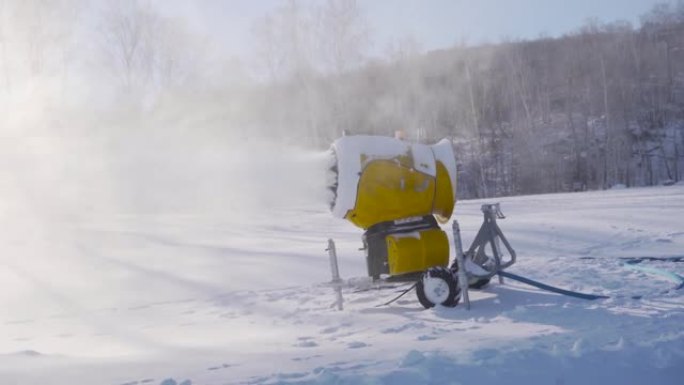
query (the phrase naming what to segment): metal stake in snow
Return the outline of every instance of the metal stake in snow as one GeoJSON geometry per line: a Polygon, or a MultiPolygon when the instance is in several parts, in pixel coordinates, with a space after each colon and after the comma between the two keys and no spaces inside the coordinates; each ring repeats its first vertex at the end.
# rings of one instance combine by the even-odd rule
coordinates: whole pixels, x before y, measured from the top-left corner
{"type": "MultiPolygon", "coordinates": [[[[501,255],[501,243],[500,238],[497,234],[494,238],[494,242],[492,247],[495,248],[493,252],[495,256],[496,255],[501,255]]],[[[499,284],[504,284],[504,276],[500,274],[498,276],[499,284]]]]}
{"type": "Polygon", "coordinates": [[[457,265],[459,270],[458,271],[458,281],[460,286],[462,298],[466,306],[466,309],[470,310],[470,305],[468,292],[469,284],[465,266],[465,263],[461,238],[460,233],[460,227],[457,220],[454,220],[452,225],[457,265]]]}
{"type": "Polygon", "coordinates": [[[333,240],[329,238],[328,243],[328,247],[326,250],[329,254],[330,263],[332,279],[331,283],[335,289],[336,295],[336,301],[332,306],[337,306],[338,310],[343,310],[343,299],[342,295],[341,288],[342,281],[340,277],[336,252],[335,244],[333,240]]]}

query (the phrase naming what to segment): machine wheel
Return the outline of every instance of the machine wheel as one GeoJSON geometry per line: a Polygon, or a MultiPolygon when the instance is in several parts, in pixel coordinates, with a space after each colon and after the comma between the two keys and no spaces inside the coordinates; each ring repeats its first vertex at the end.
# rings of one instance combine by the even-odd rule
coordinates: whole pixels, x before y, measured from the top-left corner
{"type": "Polygon", "coordinates": [[[487,285],[488,285],[491,279],[489,278],[481,278],[483,279],[479,279],[472,283],[469,283],[469,288],[476,289],[481,289],[487,285]]]}
{"type": "MultiPolygon", "coordinates": [[[[469,281],[469,283],[468,287],[472,289],[481,289],[487,285],[488,285],[491,279],[492,278],[482,278],[473,280],[472,277],[469,281]]],[[[457,276],[456,275],[459,270],[458,265],[455,260],[452,264],[451,270],[453,271],[454,276],[457,276]]]]}
{"type": "Polygon", "coordinates": [[[456,278],[449,269],[442,267],[434,267],[427,270],[421,277],[416,286],[416,291],[418,299],[422,306],[426,308],[431,308],[438,304],[447,307],[455,307],[458,303],[460,299],[460,289],[456,278]]]}

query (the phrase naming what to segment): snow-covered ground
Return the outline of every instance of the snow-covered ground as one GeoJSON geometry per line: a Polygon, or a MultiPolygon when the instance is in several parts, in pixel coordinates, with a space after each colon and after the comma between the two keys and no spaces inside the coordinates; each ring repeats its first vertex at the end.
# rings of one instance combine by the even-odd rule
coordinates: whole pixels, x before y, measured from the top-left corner
{"type": "MultiPolygon", "coordinates": [[[[429,384],[680,384],[684,375],[684,290],[675,291],[671,280],[621,266],[620,256],[684,256],[684,186],[500,198],[506,218],[499,223],[518,254],[518,262],[509,271],[564,288],[612,296],[608,300],[587,301],[551,294],[510,281],[471,293],[472,307],[422,309],[412,293],[389,306],[375,307],[395,296],[400,288],[360,291],[353,285],[343,288],[344,310],[336,310],[326,250],[327,238],[335,238],[343,279],[366,275],[359,230],[330,214],[319,190],[324,181],[321,155],[259,146],[228,151],[217,145],[186,143],[147,143],[136,148],[113,141],[35,139],[3,142],[0,154],[0,310],[0,382],[4,384],[429,384]]],[[[455,212],[467,245],[481,224],[480,201],[459,201],[455,212]]],[[[684,263],[642,262],[646,265],[684,274],[684,263]]]]}

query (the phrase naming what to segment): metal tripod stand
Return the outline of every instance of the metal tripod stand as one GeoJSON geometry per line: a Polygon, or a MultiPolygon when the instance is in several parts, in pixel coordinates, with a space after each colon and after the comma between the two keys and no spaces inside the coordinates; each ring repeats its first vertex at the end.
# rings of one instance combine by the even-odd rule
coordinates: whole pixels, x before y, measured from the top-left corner
{"type": "MultiPolygon", "coordinates": [[[[468,290],[472,282],[482,281],[487,282],[495,275],[514,264],[516,260],[515,252],[497,224],[496,220],[505,218],[500,208],[500,203],[494,204],[485,204],[480,207],[484,217],[483,223],[469,249],[464,254],[460,232],[460,227],[457,220],[453,220],[453,233],[456,255],[455,262],[451,268],[457,274],[462,297],[467,309],[470,309],[468,290]],[[504,245],[508,253],[508,259],[504,261],[500,243],[504,245]],[[466,263],[467,259],[480,269],[469,268],[466,263]]],[[[503,277],[499,274],[499,281],[503,284],[503,277]]]]}

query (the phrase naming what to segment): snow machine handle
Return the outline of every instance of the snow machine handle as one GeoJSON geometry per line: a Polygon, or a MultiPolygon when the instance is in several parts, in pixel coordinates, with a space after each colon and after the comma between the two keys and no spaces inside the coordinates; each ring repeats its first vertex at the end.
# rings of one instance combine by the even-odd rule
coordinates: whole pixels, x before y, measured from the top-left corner
{"type": "Polygon", "coordinates": [[[485,220],[489,212],[490,216],[494,216],[498,219],[504,219],[506,218],[502,211],[501,212],[500,203],[497,203],[493,204],[484,204],[481,206],[481,210],[485,215],[485,220]]]}

